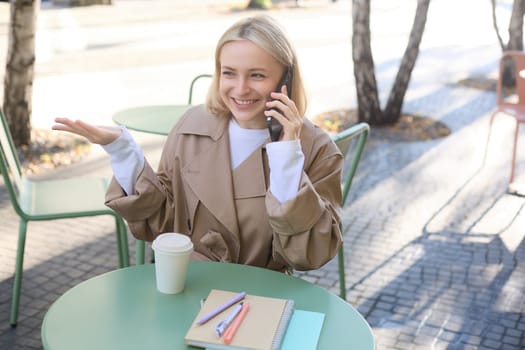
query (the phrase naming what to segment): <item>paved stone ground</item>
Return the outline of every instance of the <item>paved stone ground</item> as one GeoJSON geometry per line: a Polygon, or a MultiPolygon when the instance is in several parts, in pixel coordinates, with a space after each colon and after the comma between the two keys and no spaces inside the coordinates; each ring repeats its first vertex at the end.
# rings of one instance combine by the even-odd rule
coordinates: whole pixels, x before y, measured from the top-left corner
{"type": "MultiPolygon", "coordinates": [[[[344,209],[346,256],[349,302],[357,307],[374,329],[379,349],[522,349],[525,345],[524,289],[525,283],[525,247],[523,243],[524,199],[506,193],[506,178],[508,171],[511,125],[502,119],[496,125],[498,136],[492,139],[485,163],[483,157],[488,122],[484,115],[491,110],[494,102],[493,94],[451,87],[442,97],[451,102],[444,118],[453,129],[453,134],[445,139],[430,142],[388,143],[373,140],[367,147],[354,187],[354,200],[344,209]]],[[[321,270],[305,274],[304,278],[337,292],[337,267],[334,263],[321,270]]]]}
{"type": "MultiPolygon", "coordinates": [[[[432,5],[420,59],[413,76],[404,110],[431,116],[446,123],[452,130],[451,136],[433,141],[403,143],[387,142],[376,138],[373,131],[362,160],[344,214],[348,301],[359,310],[371,325],[377,340],[377,349],[525,349],[525,198],[506,193],[512,124],[510,119],[499,118],[494,125],[493,136],[486,151],[486,135],[488,130],[488,118],[495,105],[495,93],[461,87],[451,82],[464,75],[494,74],[498,55],[497,45],[488,43],[491,33],[490,18],[485,11],[471,17],[482,18],[489,28],[486,32],[476,22],[463,31],[454,31],[454,19],[461,16],[448,10],[453,6],[460,12],[478,3],[437,0],[432,5]],[[444,33],[453,33],[457,43],[444,33]],[[443,14],[446,14],[447,26],[443,26],[443,14]]],[[[18,220],[0,183],[0,349],[41,349],[40,328],[44,314],[57,297],[81,281],[117,267],[113,221],[109,218],[64,220],[29,225],[19,324],[15,330],[8,323],[18,220]]],[[[74,86],[78,94],[92,97],[94,102],[85,108],[99,116],[109,116],[118,102],[144,104],[156,102],[147,92],[160,87],[163,92],[157,98],[166,102],[167,95],[162,94],[172,85],[174,98],[186,98],[184,89],[178,91],[173,80],[163,85],[157,80],[153,88],[147,84],[148,79],[158,79],[158,67],[164,75],[179,72],[158,58],[142,58],[157,69],[140,68],[134,44],[128,45],[116,34],[133,28],[136,42],[144,32],[136,29],[136,14],[122,10],[143,3],[138,0],[116,5],[120,16],[111,17],[116,24],[108,34],[117,50],[103,41],[92,43],[91,49],[49,50],[57,57],[40,63],[35,88],[39,97],[34,111],[37,125],[46,125],[45,114],[53,114],[53,96],[74,86]],[[102,86],[111,85],[116,102],[105,100],[103,91],[94,90],[83,70],[91,71],[102,86]],[[112,61],[129,57],[120,72],[113,73],[112,61]],[[86,54],[90,61],[82,66],[82,55],[86,54]],[[47,97],[48,105],[39,102],[47,97]],[[141,89],[133,88],[140,81],[141,89]]],[[[351,11],[348,1],[339,1],[334,6],[314,1],[315,11],[281,9],[272,15],[298,27],[292,34],[299,39],[298,52],[308,54],[305,77],[319,83],[313,87],[313,109],[336,109],[354,100],[351,80],[343,80],[345,72],[337,59],[317,68],[313,62],[323,55],[316,55],[319,45],[321,54],[341,52],[342,60],[348,59],[349,52],[337,45],[347,45],[349,37],[321,28],[302,38],[299,34],[314,17],[342,29],[345,22],[339,22],[345,11],[351,11]],[[327,69],[337,69],[340,74],[321,80],[327,69]]],[[[60,25],[54,22],[59,16],[71,15],[81,23],[81,33],[94,34],[104,17],[92,15],[101,9],[75,9],[72,13],[47,9],[41,17],[49,43],[59,34],[60,25]]],[[[397,62],[393,53],[397,39],[405,38],[401,29],[397,32],[380,27],[374,32],[383,40],[377,49],[380,85],[387,88],[393,65],[397,62]]],[[[82,174],[109,176],[108,159],[95,150],[84,162],[43,175],[42,177],[64,177],[82,174]]],[[[338,293],[337,264],[333,261],[320,270],[299,274],[303,278],[338,293]]],[[[135,134],[154,163],[159,153],[163,138],[135,134]]],[[[146,16],[140,25],[149,25],[161,33],[166,21],[148,22],[166,15],[165,7],[169,2],[155,1],[158,14],[146,16]]],[[[375,2],[375,11],[385,18],[398,15],[407,10],[388,1],[375,2]]],[[[230,23],[239,14],[207,12],[202,24],[230,23]]],[[[145,48],[159,54],[157,42],[150,37],[139,49],[143,57],[145,48]]],[[[186,59],[208,53],[198,45],[186,59]]],[[[519,173],[525,172],[524,155],[519,156],[519,173]]],[[[164,51],[170,61],[178,56],[164,51]]],[[[73,94],[67,96],[77,104],[73,94]]]]}

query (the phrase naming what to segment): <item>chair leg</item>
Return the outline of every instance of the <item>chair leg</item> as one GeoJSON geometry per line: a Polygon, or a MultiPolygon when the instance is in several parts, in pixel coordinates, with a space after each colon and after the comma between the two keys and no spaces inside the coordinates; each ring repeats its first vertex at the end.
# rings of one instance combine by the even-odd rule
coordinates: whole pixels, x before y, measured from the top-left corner
{"type": "Polygon", "coordinates": [[[145,242],[142,240],[137,239],[136,242],[136,265],[143,265],[145,261],[145,242]]]}
{"type": "Polygon", "coordinates": [[[483,157],[482,166],[484,166],[487,158],[490,140],[493,123],[495,118],[498,113],[498,111],[496,111],[491,114],[489,121],[489,123],[488,130],[486,142],[485,149],[483,157]]]}
{"type": "Polygon", "coordinates": [[[121,268],[129,266],[129,251],[126,225],[123,219],[119,216],[115,216],[116,224],[117,246],[119,254],[119,267],[121,268]]]}
{"type": "Polygon", "coordinates": [[[346,300],[346,283],[345,270],[345,266],[344,253],[343,244],[339,247],[338,256],[338,263],[339,275],[340,293],[340,297],[345,300],[346,300]]]}
{"type": "Polygon", "coordinates": [[[515,176],[515,167],[517,148],[518,138],[519,132],[519,128],[520,124],[516,118],[516,121],[514,134],[513,149],[512,156],[511,171],[509,183],[513,183],[515,176]]]}
{"type": "Polygon", "coordinates": [[[10,324],[12,327],[16,327],[18,318],[19,305],[21,289],[21,285],[23,273],[23,263],[24,257],[25,245],[27,226],[27,222],[24,220],[20,220],[19,227],[19,233],[17,247],[17,252],[15,266],[15,272],[13,285],[12,298],[11,310],[10,317],[10,324]]]}

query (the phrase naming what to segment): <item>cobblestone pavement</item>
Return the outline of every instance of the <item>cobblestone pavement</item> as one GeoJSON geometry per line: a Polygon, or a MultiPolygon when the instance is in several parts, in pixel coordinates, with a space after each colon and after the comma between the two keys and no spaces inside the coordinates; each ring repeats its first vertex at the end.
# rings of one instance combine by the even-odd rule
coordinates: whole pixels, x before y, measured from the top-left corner
{"type": "MultiPolygon", "coordinates": [[[[500,49],[487,38],[492,38],[489,4],[480,7],[472,0],[459,3],[448,0],[437,0],[432,3],[420,57],[414,72],[404,109],[440,120],[451,128],[452,134],[444,139],[416,142],[394,142],[377,139],[373,130],[360,164],[348,202],[343,211],[346,256],[348,301],[361,312],[373,329],[379,349],[525,349],[525,289],[524,198],[506,193],[513,122],[507,118],[497,118],[487,149],[488,118],[495,105],[495,94],[453,84],[461,77],[472,75],[494,75],[500,49]],[[469,27],[455,27],[455,20],[475,5],[479,12],[469,27]]],[[[161,75],[178,74],[189,77],[196,68],[204,72],[209,62],[201,62],[209,53],[207,44],[194,45],[203,38],[197,31],[190,36],[193,42],[172,43],[183,51],[180,55],[159,46],[188,26],[194,30],[205,23],[216,30],[243,14],[208,7],[206,14],[184,7],[185,26],[170,27],[166,7],[175,2],[153,1],[157,12],[137,17],[135,10],[146,3],[137,0],[117,2],[112,24],[105,23],[99,7],[59,10],[44,6],[41,13],[42,35],[47,46],[38,49],[51,55],[38,63],[35,90],[34,125],[49,125],[48,114],[71,113],[71,105],[82,103],[81,117],[107,118],[116,108],[180,98],[185,100],[186,90],[161,75]],[[60,28],[65,18],[76,18],[77,39],[85,35],[88,48],[74,48],[75,41],[62,48],[68,40],[60,28]],[[103,39],[95,39],[101,26],[107,32],[103,39]],[[128,43],[123,38],[130,29],[134,36],[128,43]],[[59,106],[55,94],[67,100],[59,106]],[[158,56],[144,55],[145,49],[158,56]],[[67,93],[75,85],[75,94],[67,93]],[[94,90],[94,81],[101,87],[94,90]],[[104,98],[111,92],[113,99],[104,98]]],[[[19,323],[14,330],[8,324],[18,221],[0,182],[0,349],[41,349],[40,326],[46,311],[54,300],[81,281],[113,269],[117,266],[112,218],[90,218],[29,224],[19,323]]],[[[355,100],[352,88],[351,71],[340,64],[350,61],[349,35],[338,32],[350,23],[342,19],[351,9],[349,1],[328,2],[303,0],[304,8],[283,7],[271,13],[293,28],[292,34],[299,43],[297,51],[305,56],[305,78],[316,82],[312,89],[312,110],[335,109],[355,100]],[[334,26],[308,32],[314,18],[334,26]],[[341,55],[318,67],[319,58],[335,52],[341,55]]],[[[392,31],[385,20],[412,11],[389,1],[376,1],[373,6],[385,27],[372,28],[381,44],[375,48],[380,86],[387,91],[398,56],[394,51],[403,46],[407,28],[392,31]]],[[[94,149],[93,154],[83,162],[42,175],[46,177],[64,177],[85,174],[110,176],[107,158],[94,149]]],[[[297,274],[302,278],[338,293],[337,265],[334,260],[319,270],[297,274]]],[[[158,158],[164,138],[135,134],[153,164],[158,158]]],[[[518,173],[525,173],[525,155],[519,155],[518,173]]]]}

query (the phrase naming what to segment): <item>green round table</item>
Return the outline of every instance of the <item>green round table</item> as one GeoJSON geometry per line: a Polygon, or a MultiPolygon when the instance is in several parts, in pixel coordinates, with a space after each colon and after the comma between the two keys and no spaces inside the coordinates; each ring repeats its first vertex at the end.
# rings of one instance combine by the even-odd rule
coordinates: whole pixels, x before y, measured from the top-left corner
{"type": "Polygon", "coordinates": [[[265,269],[244,265],[208,262],[190,262],[185,290],[176,296],[159,293],[156,288],[154,264],[148,264],[119,269],[82,282],[57,299],[46,314],[42,326],[42,339],[44,350],[95,350],[194,349],[184,344],[184,337],[200,307],[200,300],[206,297],[211,289],[221,289],[235,291],[245,291],[249,294],[272,297],[295,299],[297,309],[321,312],[326,314],[317,349],[326,350],[344,349],[349,350],[371,350],[375,348],[374,339],[371,329],[363,317],[350,305],[337,296],[320,287],[298,278],[265,269]]]}
{"type": "Polygon", "coordinates": [[[181,117],[192,105],[153,105],[151,106],[144,106],[126,109],[118,112],[113,115],[112,120],[117,124],[126,126],[130,130],[138,131],[161,135],[168,135],[168,134],[176,123],[181,117]]]}

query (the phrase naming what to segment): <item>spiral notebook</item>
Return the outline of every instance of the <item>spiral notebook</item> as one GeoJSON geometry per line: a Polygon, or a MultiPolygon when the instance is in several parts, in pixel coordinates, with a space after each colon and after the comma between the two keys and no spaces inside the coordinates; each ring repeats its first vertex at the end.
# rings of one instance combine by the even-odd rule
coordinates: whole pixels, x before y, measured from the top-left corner
{"type": "Polygon", "coordinates": [[[202,325],[198,325],[195,321],[236,295],[236,292],[212,289],[206,299],[206,300],[185,336],[185,344],[203,348],[222,350],[256,349],[261,350],[279,350],[294,308],[294,300],[266,297],[248,294],[243,301],[250,304],[249,310],[233,338],[231,344],[224,344],[223,339],[216,336],[214,327],[229,314],[227,310],[202,325]]]}

